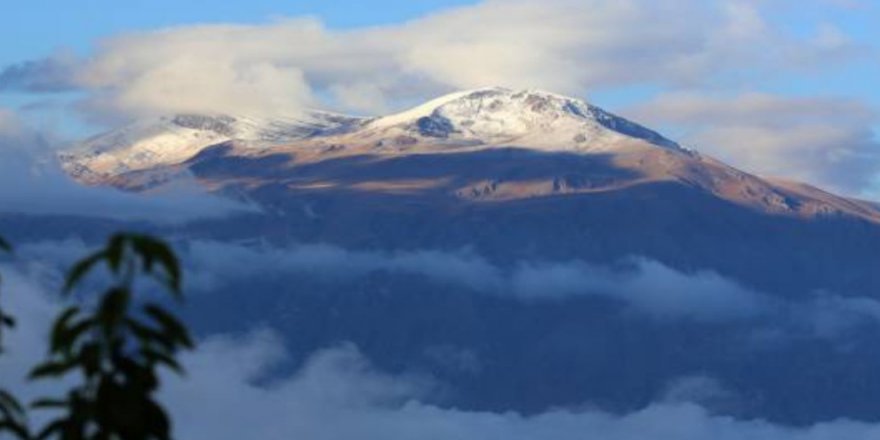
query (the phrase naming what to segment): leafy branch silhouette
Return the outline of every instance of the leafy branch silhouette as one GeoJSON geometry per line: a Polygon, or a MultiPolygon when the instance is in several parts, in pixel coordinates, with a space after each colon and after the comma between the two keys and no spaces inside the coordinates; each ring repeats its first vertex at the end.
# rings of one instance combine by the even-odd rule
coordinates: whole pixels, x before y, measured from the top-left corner
{"type": "MultiPolygon", "coordinates": [[[[136,280],[145,277],[156,280],[175,301],[183,302],[180,263],[170,247],[160,240],[141,234],[117,234],[110,238],[105,247],[77,262],[67,274],[63,291],[65,298],[80,287],[86,276],[104,265],[111,275],[110,287],[91,305],[85,302],[65,308],[58,316],[51,329],[47,359],[31,371],[30,378],[36,380],[56,379],[76,373],[81,380],[62,397],[41,398],[31,404],[31,409],[50,410],[62,413],[32,435],[28,429],[25,409],[9,392],[0,392],[0,432],[7,431],[22,439],[102,440],[119,439],[124,440],[171,439],[171,424],[169,416],[154,396],[159,387],[158,370],[165,368],[183,375],[177,356],[180,351],[194,348],[194,344],[187,328],[178,318],[159,303],[134,295],[136,280]]],[[[15,322],[0,310],[3,325],[9,329],[15,322]]],[[[10,250],[6,241],[0,241],[1,248],[10,250]]]]}

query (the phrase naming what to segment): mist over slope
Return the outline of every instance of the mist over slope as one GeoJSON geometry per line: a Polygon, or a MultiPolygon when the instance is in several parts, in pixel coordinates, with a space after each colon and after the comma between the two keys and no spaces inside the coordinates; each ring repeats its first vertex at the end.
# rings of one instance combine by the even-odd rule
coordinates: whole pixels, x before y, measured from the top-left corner
{"type": "Polygon", "coordinates": [[[183,178],[215,194],[258,207],[257,211],[169,226],[67,216],[4,214],[0,219],[3,232],[31,243],[35,253],[50,261],[63,254],[70,236],[88,243],[110,230],[131,227],[157,232],[177,242],[192,275],[190,317],[202,332],[245,332],[258,323],[278,330],[294,360],[339,342],[353,342],[380,370],[431,376],[442,385],[434,404],[471,410],[537,413],[552,408],[591,405],[613,412],[635,411],[680,391],[676,386],[693,378],[710,378],[718,387],[684,393],[716,413],[804,424],[841,417],[874,420],[880,392],[877,291],[880,287],[880,214],[872,205],[799,184],[781,183],[739,170],[581,100],[540,91],[489,88],[451,94],[402,113],[374,119],[320,113],[279,120],[220,115],[183,115],[142,122],[86,141],[59,156],[66,171],[85,184],[110,186],[145,195],[174,191],[183,178]]]}

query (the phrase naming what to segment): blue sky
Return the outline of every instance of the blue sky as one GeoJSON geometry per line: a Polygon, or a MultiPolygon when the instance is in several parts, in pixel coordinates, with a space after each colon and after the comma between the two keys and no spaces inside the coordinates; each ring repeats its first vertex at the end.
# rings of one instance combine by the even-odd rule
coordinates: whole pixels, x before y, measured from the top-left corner
{"type": "Polygon", "coordinates": [[[65,138],[75,138],[144,116],[177,112],[295,112],[313,106],[360,114],[384,114],[452,90],[495,85],[545,89],[580,97],[669,133],[680,141],[753,172],[803,180],[851,194],[880,198],[880,142],[877,138],[880,103],[880,3],[870,0],[546,0],[317,1],[104,1],[35,0],[6,7],[0,19],[0,107],[18,113],[22,119],[65,138]]]}
{"type": "MultiPolygon", "coordinates": [[[[0,67],[42,57],[53,52],[72,50],[86,55],[98,40],[120,34],[205,23],[240,23],[259,24],[289,17],[310,16],[318,18],[329,28],[344,29],[395,24],[459,6],[477,4],[476,0],[374,0],[359,2],[315,0],[281,1],[274,0],[226,1],[191,0],[186,2],[167,0],[131,0],[124,2],[105,0],[89,0],[78,2],[59,0],[33,0],[5,8],[0,18],[0,67]]],[[[880,8],[869,1],[851,2],[845,0],[788,2],[796,7],[783,6],[770,9],[766,15],[779,28],[796,35],[809,36],[818,23],[830,23],[845,30],[848,35],[861,41],[880,41],[880,8]]],[[[859,98],[880,106],[880,89],[877,85],[880,69],[875,62],[853,64],[824,76],[789,77],[763,84],[754,88],[792,95],[799,95],[820,93],[859,98]]],[[[596,92],[596,96],[608,107],[630,104],[655,94],[659,88],[641,85],[596,92]]],[[[0,103],[15,106],[29,101],[27,96],[8,92],[0,98],[0,103]]]]}
{"type": "MultiPolygon", "coordinates": [[[[128,0],[123,2],[110,0],[86,0],[79,2],[60,0],[33,0],[6,7],[0,17],[0,68],[61,51],[74,51],[86,55],[100,39],[118,34],[205,23],[263,23],[286,17],[299,16],[318,16],[328,27],[342,29],[402,22],[444,8],[475,3],[469,0],[381,0],[361,2],[309,0],[283,1],[272,0],[230,1],[188,0],[184,2],[172,0],[128,0]]],[[[85,135],[94,131],[96,127],[54,112],[30,113],[37,124],[47,124],[72,136],[85,135]]],[[[0,106],[26,108],[42,104],[45,98],[8,91],[0,94],[0,106]]]]}
{"type": "Polygon", "coordinates": [[[60,0],[34,0],[5,6],[0,18],[0,66],[40,56],[57,49],[70,47],[82,51],[87,50],[96,39],[118,33],[200,23],[232,22],[237,23],[261,23],[274,18],[307,15],[320,17],[330,27],[345,28],[393,23],[411,19],[436,10],[475,2],[460,0],[374,0],[361,2],[314,0],[281,1],[275,0],[226,1],[222,0],[129,0],[125,1],[103,0],[86,0],[75,2],[60,0]]]}
{"type": "MultiPolygon", "coordinates": [[[[317,17],[330,28],[342,29],[398,23],[459,6],[479,3],[474,0],[372,0],[360,2],[317,0],[282,1],[272,0],[229,1],[207,0],[191,0],[184,2],[168,0],[131,0],[123,2],[108,0],[86,0],[79,2],[59,0],[34,0],[5,7],[0,19],[0,67],[44,56],[54,51],[73,50],[86,54],[102,38],[124,33],[207,23],[263,23],[286,17],[310,16],[317,17]]],[[[778,28],[807,37],[818,23],[834,23],[852,37],[862,41],[880,41],[880,7],[871,2],[817,1],[787,2],[795,6],[797,14],[789,7],[774,8],[767,14],[778,28]],[[828,7],[838,3],[845,7],[828,7]]],[[[831,78],[787,78],[769,86],[785,93],[796,94],[821,92],[865,97],[880,105],[880,87],[869,87],[877,84],[878,65],[850,66],[831,78]]],[[[617,98],[611,93],[607,97],[614,102],[617,98]]]]}

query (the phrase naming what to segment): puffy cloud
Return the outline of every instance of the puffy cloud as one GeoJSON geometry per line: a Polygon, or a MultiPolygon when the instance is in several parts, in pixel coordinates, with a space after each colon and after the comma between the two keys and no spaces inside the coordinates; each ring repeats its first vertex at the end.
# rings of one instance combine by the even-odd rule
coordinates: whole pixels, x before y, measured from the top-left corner
{"type": "Polygon", "coordinates": [[[63,172],[54,157],[53,139],[29,128],[19,120],[13,112],[0,108],[0,211],[27,214],[69,215],[127,220],[143,220],[161,223],[184,223],[193,219],[223,217],[237,213],[256,211],[256,208],[226,199],[206,194],[193,182],[182,181],[180,185],[163,193],[138,195],[107,188],[88,187],[78,184],[63,172]]]}
{"type": "MultiPolygon", "coordinates": [[[[182,356],[187,376],[164,375],[160,397],[171,413],[176,438],[238,439],[243,438],[280,439],[303,437],[328,440],[356,438],[389,440],[419,438],[438,440],[499,438],[512,439],[581,439],[585,434],[609,440],[634,440],[654,437],[675,440],[702,440],[706,438],[766,440],[791,440],[872,439],[880,435],[880,425],[855,421],[841,420],[797,428],[781,426],[760,420],[743,420],[712,414],[700,404],[725,396],[727,391],[709,377],[684,378],[673,383],[663,399],[632,413],[614,414],[592,409],[555,409],[527,416],[515,413],[477,412],[442,407],[432,403],[432,382],[418,375],[391,375],[377,370],[350,343],[313,353],[298,371],[280,376],[277,368],[290,359],[278,334],[264,328],[242,336],[214,335],[203,339],[196,351],[182,356]]],[[[20,326],[6,338],[9,351],[1,357],[0,379],[23,399],[57,394],[57,383],[27,383],[24,379],[28,366],[42,358],[49,319],[59,308],[46,289],[46,275],[35,268],[24,270],[6,265],[0,267],[7,280],[4,305],[19,318],[20,326]]]]}
{"type": "Polygon", "coordinates": [[[682,141],[733,165],[758,174],[800,180],[853,194],[867,190],[880,169],[880,145],[871,128],[879,120],[876,111],[856,101],[833,98],[794,98],[765,94],[746,94],[730,98],[690,93],[667,94],[632,109],[631,114],[656,124],[667,124],[684,133],[682,141]]]}
{"type": "Polygon", "coordinates": [[[76,73],[76,80],[83,88],[97,92],[85,104],[93,110],[110,112],[121,111],[137,115],[176,112],[217,112],[255,114],[270,112],[274,114],[292,113],[311,103],[311,93],[302,68],[286,61],[279,55],[289,50],[300,55],[317,55],[314,49],[324,47],[327,36],[319,24],[309,20],[299,20],[265,26],[255,33],[256,27],[229,25],[187,27],[145,34],[131,34],[103,41],[94,57],[84,63],[76,73]]]}
{"type": "MultiPolygon", "coordinates": [[[[80,89],[83,97],[75,108],[94,120],[114,123],[133,117],[169,113],[294,114],[306,107],[325,107],[361,113],[381,113],[452,90],[493,85],[546,89],[574,95],[636,85],[658,86],[664,90],[702,90],[757,85],[796,74],[837,68],[849,62],[876,59],[877,46],[854,37],[834,21],[808,21],[813,28],[801,33],[791,33],[774,18],[826,8],[859,7],[860,2],[821,0],[797,3],[753,0],[654,0],[552,0],[540,3],[526,0],[487,0],[476,4],[447,9],[404,23],[344,30],[328,29],[316,18],[293,18],[255,25],[231,24],[195,25],[119,35],[100,40],[91,54],[81,58],[63,52],[8,67],[0,73],[0,90],[53,91],[80,89]]],[[[863,106],[854,102],[817,98],[783,98],[754,94],[726,100],[672,91],[632,114],[649,122],[684,124],[685,140],[736,165],[761,173],[803,180],[851,193],[863,191],[875,177],[877,142],[863,106]],[[813,116],[821,112],[830,116],[822,120],[813,116]]]]}
{"type": "Polygon", "coordinates": [[[656,261],[638,258],[632,261],[632,268],[621,272],[579,262],[534,265],[530,264],[522,265],[512,276],[512,286],[514,291],[527,298],[536,298],[585,294],[601,295],[621,300],[643,313],[660,318],[671,319],[690,318],[699,320],[718,321],[754,317],[762,314],[768,310],[770,303],[760,295],[711,271],[699,272],[688,274],[677,271],[656,261]]]}
{"type": "Polygon", "coordinates": [[[289,19],[261,25],[195,25],[111,37],[100,42],[94,53],[76,63],[60,56],[10,67],[0,77],[0,88],[22,88],[35,91],[65,89],[73,84],[89,92],[86,107],[101,112],[134,114],[175,112],[288,113],[320,102],[356,111],[376,111],[413,98],[421,99],[442,91],[491,85],[544,88],[578,95],[587,89],[638,83],[685,85],[703,84],[819,65],[833,55],[859,56],[863,52],[839,28],[817,28],[815,37],[795,37],[774,29],[763,12],[761,2],[742,0],[707,2],[698,0],[648,1],[553,0],[539,4],[524,0],[488,0],[477,4],[448,9],[406,23],[342,31],[328,29],[314,18],[289,19]]]}
{"type": "Polygon", "coordinates": [[[263,383],[259,382],[284,354],[272,333],[259,332],[247,337],[235,339],[223,337],[210,339],[195,353],[186,356],[184,363],[192,373],[185,379],[171,378],[163,395],[170,404],[179,438],[248,438],[281,439],[303,437],[328,440],[353,438],[386,440],[420,438],[437,440],[501,438],[508,439],[580,439],[586,436],[611,440],[658,438],[673,440],[722,439],[779,440],[872,439],[880,434],[880,425],[842,420],[798,428],[785,427],[759,420],[739,420],[724,416],[715,416],[686,397],[695,393],[705,397],[707,388],[716,393],[714,384],[706,380],[692,380],[678,388],[666,401],[652,404],[636,412],[618,415],[592,410],[553,410],[528,416],[513,413],[475,412],[440,407],[426,402],[425,388],[420,381],[405,377],[390,376],[374,370],[355,348],[348,346],[318,352],[295,374],[263,383]]]}

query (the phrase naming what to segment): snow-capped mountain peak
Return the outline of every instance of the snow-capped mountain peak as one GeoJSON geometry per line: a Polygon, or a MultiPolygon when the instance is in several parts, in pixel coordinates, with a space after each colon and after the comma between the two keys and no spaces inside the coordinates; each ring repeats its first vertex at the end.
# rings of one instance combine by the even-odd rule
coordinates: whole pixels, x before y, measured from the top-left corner
{"type": "Polygon", "coordinates": [[[219,114],[180,114],[143,120],[91,138],[82,142],[60,155],[61,164],[73,177],[86,181],[98,180],[105,177],[180,163],[209,146],[235,140],[241,146],[253,148],[264,148],[316,136],[343,132],[361,124],[366,119],[320,111],[310,111],[295,117],[270,118],[219,114]]]}
{"type": "Polygon", "coordinates": [[[605,111],[582,100],[539,90],[515,90],[502,87],[492,87],[449,94],[404,112],[376,119],[366,124],[365,128],[379,134],[396,131],[428,138],[472,141],[485,144],[511,143],[520,146],[573,149],[598,148],[622,137],[635,138],[666,148],[679,148],[677,144],[646,128],[605,111]]]}
{"type": "Polygon", "coordinates": [[[312,110],[296,117],[271,118],[216,114],[183,114],[144,120],[89,139],[60,155],[64,168],[77,179],[88,182],[99,182],[109,177],[182,163],[210,146],[232,141],[240,148],[256,150],[294,144],[307,139],[334,145],[358,144],[361,148],[348,148],[344,151],[414,151],[424,148],[431,150],[449,148],[507,146],[556,151],[587,152],[618,151],[633,141],[673,150],[681,149],[676,143],[647,128],[607,112],[582,100],[539,90],[515,90],[500,86],[452,93],[398,114],[370,119],[312,110]]]}
{"type": "Polygon", "coordinates": [[[753,176],[682,147],[647,128],[607,112],[580,99],[537,90],[517,90],[495,87],[454,93],[394,115],[368,119],[314,111],[301,117],[268,119],[226,115],[180,115],[143,121],[90,139],[60,156],[66,170],[80,181],[136,189],[153,188],[190,173],[220,186],[232,175],[251,182],[283,182],[283,188],[329,188],[343,184],[355,190],[437,192],[468,200],[513,200],[550,195],[613,191],[654,183],[670,183],[697,188],[727,201],[769,212],[814,216],[826,213],[843,213],[877,222],[880,218],[875,208],[808,188],[784,186],[753,176]]]}

